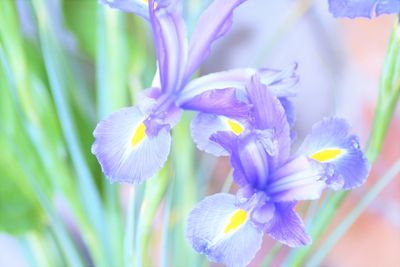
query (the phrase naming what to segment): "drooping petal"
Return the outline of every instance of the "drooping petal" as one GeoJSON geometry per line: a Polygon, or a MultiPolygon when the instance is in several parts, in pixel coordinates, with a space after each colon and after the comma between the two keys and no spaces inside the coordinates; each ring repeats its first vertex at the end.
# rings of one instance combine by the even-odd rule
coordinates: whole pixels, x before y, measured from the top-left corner
{"type": "Polygon", "coordinates": [[[270,92],[266,86],[261,83],[260,78],[256,73],[251,79],[246,88],[247,95],[250,103],[253,105],[252,114],[255,119],[255,128],[263,130],[268,129],[272,129],[278,146],[277,153],[273,158],[273,162],[274,166],[279,166],[287,161],[290,154],[291,139],[290,134],[290,129],[287,117],[284,109],[280,101],[270,92]]]}
{"type": "Polygon", "coordinates": [[[336,176],[336,180],[343,180],[343,189],[350,189],[359,186],[364,183],[368,175],[370,167],[368,162],[360,147],[358,137],[349,133],[350,127],[344,119],[343,119],[333,117],[324,119],[313,126],[311,134],[307,136],[299,149],[298,154],[304,155],[324,165],[331,166],[334,170],[334,179],[336,176]]]}
{"type": "Polygon", "coordinates": [[[213,0],[207,9],[203,13],[200,18],[198,23],[195,27],[190,43],[189,56],[187,64],[185,77],[189,78],[193,73],[208,56],[209,55],[211,46],[214,41],[227,33],[231,27],[233,12],[238,6],[247,0],[213,0]]]}
{"type": "Polygon", "coordinates": [[[293,85],[296,85],[299,79],[296,73],[297,64],[293,64],[293,65],[281,71],[270,69],[258,69],[250,68],[236,69],[209,74],[193,80],[185,86],[176,103],[181,104],[196,96],[208,91],[217,89],[234,88],[240,90],[245,91],[245,87],[251,77],[257,73],[259,73],[262,84],[266,84],[276,97],[281,97],[296,96],[296,91],[293,85]]]}
{"type": "Polygon", "coordinates": [[[146,127],[144,123],[146,116],[138,107],[122,108],[115,112],[98,124],[94,132],[95,141],[92,147],[92,152],[97,158],[105,175],[113,182],[125,182],[138,184],[156,174],[166,161],[170,150],[171,138],[168,128],[163,128],[154,136],[149,136],[146,131],[146,127]]]}
{"type": "Polygon", "coordinates": [[[196,96],[181,104],[180,106],[182,109],[198,111],[200,112],[214,114],[235,118],[248,118],[250,114],[250,105],[242,101],[239,101],[236,95],[236,88],[226,88],[224,89],[216,90],[212,90],[204,92],[196,96]]]}
{"type": "Polygon", "coordinates": [[[208,153],[210,153],[216,156],[228,156],[229,154],[227,150],[221,145],[217,142],[211,140],[211,136],[220,132],[226,132],[236,136],[240,135],[245,129],[247,126],[237,120],[235,120],[224,116],[212,115],[214,114],[198,113],[191,123],[191,131],[193,139],[199,149],[208,153]]]}
{"type": "Polygon", "coordinates": [[[113,8],[115,8],[121,10],[125,12],[134,13],[148,20],[149,16],[148,1],[144,0],[99,0],[100,3],[105,4],[113,8]]]}
{"type": "Polygon", "coordinates": [[[210,196],[201,201],[189,214],[186,234],[190,244],[198,252],[207,255],[210,261],[224,264],[228,266],[235,266],[239,267],[246,266],[254,257],[261,245],[263,233],[252,224],[248,212],[235,206],[235,196],[228,194],[221,193],[210,196]]]}
{"type": "Polygon", "coordinates": [[[174,0],[154,3],[154,0],[149,0],[149,5],[155,7],[150,9],[150,19],[152,26],[156,50],[162,92],[176,92],[181,89],[183,76],[183,67],[186,61],[188,48],[186,36],[186,27],[181,14],[181,1],[174,0]]]}
{"type": "Polygon", "coordinates": [[[392,13],[400,13],[400,1],[396,0],[329,0],[329,9],[332,14],[336,17],[350,17],[348,18],[364,17],[371,18],[371,16],[376,15],[378,16],[385,13],[389,14],[392,13]]]}
{"type": "Polygon", "coordinates": [[[273,202],[283,202],[318,199],[321,195],[323,190],[328,187],[325,181],[327,178],[324,169],[318,164],[314,163],[306,157],[302,156],[292,160],[278,169],[271,175],[270,182],[267,189],[267,193],[273,202]]]}
{"type": "Polygon", "coordinates": [[[267,225],[265,230],[271,237],[280,242],[290,247],[297,247],[306,245],[311,243],[311,237],[306,233],[303,222],[296,212],[293,209],[296,203],[297,202],[289,202],[287,203],[275,203],[275,212],[273,217],[267,225]]]}

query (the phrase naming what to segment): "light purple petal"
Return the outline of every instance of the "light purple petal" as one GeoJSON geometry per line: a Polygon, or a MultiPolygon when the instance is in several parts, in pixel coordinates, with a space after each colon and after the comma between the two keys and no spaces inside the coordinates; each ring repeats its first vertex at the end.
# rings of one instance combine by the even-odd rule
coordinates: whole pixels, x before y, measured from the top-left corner
{"type": "Polygon", "coordinates": [[[272,174],[270,179],[271,181],[266,191],[268,196],[270,196],[271,200],[275,202],[283,202],[318,199],[321,195],[324,189],[327,188],[326,179],[324,169],[320,167],[320,165],[314,163],[306,157],[298,157],[292,160],[278,169],[272,174]]]}
{"type": "Polygon", "coordinates": [[[183,103],[179,106],[183,109],[198,111],[205,113],[208,113],[225,116],[233,118],[248,118],[250,114],[250,106],[244,102],[238,100],[238,98],[236,95],[236,89],[232,88],[227,88],[225,89],[213,90],[207,91],[198,95],[183,103]]]}
{"type": "Polygon", "coordinates": [[[111,7],[112,8],[118,9],[125,12],[134,13],[148,20],[149,18],[149,12],[148,5],[145,1],[139,0],[97,0],[100,2],[99,3],[107,5],[111,7]]]}
{"type": "MultiPolygon", "coordinates": [[[[181,2],[176,0],[171,1],[163,1],[166,3],[159,4],[155,9],[150,7],[150,19],[152,26],[157,56],[160,78],[162,92],[176,92],[180,90],[182,86],[183,71],[187,56],[187,50],[186,27],[181,14],[181,2]]],[[[150,0],[148,5],[153,6],[154,4],[154,0],[150,0]]]]}
{"type": "Polygon", "coordinates": [[[339,181],[342,180],[344,181],[343,189],[350,189],[359,186],[364,183],[367,178],[369,172],[370,166],[360,147],[358,137],[349,133],[350,127],[344,119],[343,119],[333,117],[324,119],[313,126],[311,134],[307,136],[299,149],[298,154],[301,154],[317,160],[316,153],[318,153],[333,149],[341,152],[340,154],[328,160],[320,161],[322,164],[334,168],[334,175],[339,181]]]}
{"type": "Polygon", "coordinates": [[[190,52],[186,68],[185,77],[189,78],[193,73],[208,56],[210,53],[210,48],[213,42],[228,32],[231,27],[233,12],[238,6],[247,0],[213,0],[209,7],[204,11],[200,18],[198,23],[195,27],[190,44],[190,52]]]}
{"type": "Polygon", "coordinates": [[[169,131],[165,128],[161,129],[156,136],[150,136],[146,135],[142,141],[136,145],[132,145],[133,137],[138,128],[137,127],[143,122],[146,116],[138,107],[122,108],[115,112],[98,124],[94,132],[95,141],[92,147],[92,152],[97,158],[101,166],[104,173],[111,181],[133,183],[137,184],[140,183],[156,174],[166,161],[170,150],[171,138],[169,131]]]}
{"type": "Polygon", "coordinates": [[[297,64],[294,64],[282,71],[270,69],[258,69],[250,68],[236,69],[209,74],[193,80],[185,86],[177,101],[178,104],[184,103],[190,99],[207,91],[218,89],[233,88],[245,91],[245,87],[251,77],[257,73],[259,73],[262,84],[266,84],[276,97],[281,97],[296,96],[296,90],[293,86],[297,84],[299,78],[296,73],[297,64]]]}
{"type": "Polygon", "coordinates": [[[246,86],[246,90],[249,101],[253,106],[253,116],[255,119],[255,127],[262,130],[267,129],[272,129],[274,132],[274,136],[278,145],[277,155],[274,155],[273,160],[273,166],[279,166],[287,161],[290,154],[291,141],[289,124],[283,107],[278,99],[269,91],[267,87],[260,82],[260,77],[256,75],[251,78],[250,83],[246,86]]]}
{"type": "Polygon", "coordinates": [[[189,214],[186,234],[189,242],[197,252],[207,255],[210,261],[224,264],[228,266],[235,266],[239,267],[246,266],[254,257],[261,245],[263,233],[254,226],[252,222],[248,219],[236,229],[226,234],[224,230],[229,223],[232,216],[238,209],[235,205],[235,196],[228,194],[222,193],[210,196],[201,201],[189,214]]]}
{"type": "Polygon", "coordinates": [[[332,14],[336,17],[350,17],[348,18],[364,17],[371,18],[371,16],[376,15],[378,16],[382,14],[400,13],[400,0],[329,0],[329,9],[332,14]]]}
{"type": "Polygon", "coordinates": [[[309,235],[305,231],[304,225],[301,219],[293,209],[296,203],[294,202],[287,203],[275,203],[275,212],[273,217],[266,227],[266,231],[271,237],[280,242],[290,247],[296,247],[303,246],[307,245],[311,243],[311,239],[309,235]]]}

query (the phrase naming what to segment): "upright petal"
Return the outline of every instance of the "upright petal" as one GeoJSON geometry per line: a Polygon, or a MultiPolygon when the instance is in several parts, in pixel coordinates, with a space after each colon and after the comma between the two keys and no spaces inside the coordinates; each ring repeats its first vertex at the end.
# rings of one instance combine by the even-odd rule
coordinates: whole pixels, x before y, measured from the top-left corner
{"type": "Polygon", "coordinates": [[[272,219],[267,225],[265,230],[271,237],[284,244],[290,247],[297,247],[306,245],[311,243],[311,239],[305,230],[304,225],[301,219],[298,215],[293,209],[297,202],[290,202],[286,203],[275,203],[275,211],[274,215],[272,219]]]}
{"type": "Polygon", "coordinates": [[[359,186],[364,183],[368,175],[370,167],[368,162],[360,147],[358,137],[349,133],[350,127],[344,119],[343,119],[333,117],[324,119],[313,126],[311,134],[307,136],[299,149],[298,153],[306,156],[322,164],[331,166],[334,170],[335,174],[333,178],[344,181],[343,189],[350,189],[359,186]]]}
{"type": "Polygon", "coordinates": [[[193,209],[189,215],[186,234],[190,244],[198,252],[207,255],[210,261],[224,264],[228,266],[235,266],[239,267],[246,266],[254,257],[261,245],[263,233],[254,226],[249,217],[250,217],[248,212],[235,206],[235,196],[228,194],[221,193],[207,197],[203,200],[193,209]]]}
{"type": "Polygon", "coordinates": [[[149,6],[155,8],[150,8],[150,19],[152,26],[157,56],[161,86],[162,92],[176,92],[181,89],[183,76],[183,67],[185,64],[187,56],[187,50],[186,27],[181,14],[181,1],[176,0],[166,1],[160,3],[153,0],[149,0],[149,6]]]}
{"type": "Polygon", "coordinates": [[[231,27],[233,12],[238,6],[247,0],[214,0],[201,16],[199,21],[195,28],[190,42],[190,46],[189,50],[190,52],[186,68],[185,77],[189,78],[193,73],[208,56],[210,52],[210,48],[213,42],[228,32],[231,27]]]}
{"type": "Polygon", "coordinates": [[[246,86],[246,90],[249,101],[253,106],[252,114],[255,119],[255,128],[263,130],[268,129],[273,129],[278,146],[277,155],[273,155],[274,162],[274,166],[279,166],[287,161],[290,154],[291,139],[290,134],[290,129],[287,117],[284,109],[280,101],[270,92],[266,86],[261,83],[260,78],[257,74],[251,78],[250,83],[246,86]]]}
{"type": "Polygon", "coordinates": [[[171,138],[168,128],[165,127],[159,131],[157,135],[153,136],[148,135],[144,121],[146,116],[138,107],[122,108],[99,123],[94,131],[95,141],[92,147],[92,152],[97,158],[101,166],[104,173],[111,181],[116,182],[140,183],[156,174],[166,161],[170,150],[171,138]]]}

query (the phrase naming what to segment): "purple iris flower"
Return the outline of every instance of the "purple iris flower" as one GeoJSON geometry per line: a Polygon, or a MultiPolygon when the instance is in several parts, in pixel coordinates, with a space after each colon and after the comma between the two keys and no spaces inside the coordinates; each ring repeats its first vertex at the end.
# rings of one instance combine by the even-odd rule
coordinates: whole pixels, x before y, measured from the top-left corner
{"type": "Polygon", "coordinates": [[[253,258],[260,248],[264,232],[278,241],[291,247],[307,245],[312,241],[304,227],[302,220],[294,210],[296,203],[301,200],[319,199],[323,190],[329,187],[335,190],[353,188],[362,184],[368,175],[369,165],[360,148],[357,137],[349,134],[349,125],[341,118],[327,118],[314,125],[311,134],[306,137],[301,147],[293,156],[290,152],[291,142],[290,126],[283,104],[265,84],[261,83],[259,75],[255,75],[247,85],[243,101],[252,105],[247,121],[242,120],[243,129],[239,132],[221,130],[211,135],[210,139],[228,152],[233,169],[234,181],[240,186],[236,196],[224,193],[215,194],[204,199],[189,214],[187,229],[187,238],[195,250],[208,256],[211,261],[222,263],[228,266],[246,266],[253,258]]]}
{"type": "Polygon", "coordinates": [[[383,14],[400,14],[400,0],[329,0],[329,9],[332,14],[336,17],[347,17],[351,18],[362,17],[366,17],[370,18],[374,15],[379,16],[383,14]]]}
{"type": "MultiPolygon", "coordinates": [[[[136,13],[149,20],[153,31],[158,67],[155,82],[152,88],[145,90],[137,106],[120,109],[99,123],[94,131],[95,141],[92,147],[92,152],[97,158],[106,176],[112,181],[135,183],[140,183],[157,173],[167,159],[170,151],[171,139],[170,131],[179,120],[182,108],[196,109],[196,102],[200,108],[202,100],[196,96],[210,89],[217,89],[219,93],[214,97],[209,99],[209,104],[217,103],[219,98],[225,102],[223,108],[215,108],[214,112],[219,112],[224,108],[232,116],[245,117],[249,110],[248,106],[233,99],[231,93],[233,89],[242,89],[253,74],[258,70],[250,68],[233,70],[210,74],[190,81],[192,75],[209,54],[212,43],[226,33],[232,24],[233,10],[247,0],[214,0],[202,14],[189,39],[187,37],[186,26],[181,13],[181,0],[101,0],[101,2],[124,11],[136,13]]],[[[272,76],[277,77],[276,71],[270,70],[260,70],[261,79],[267,84],[273,83],[272,76]]],[[[276,88],[278,93],[283,97],[290,93],[276,88]]]]}

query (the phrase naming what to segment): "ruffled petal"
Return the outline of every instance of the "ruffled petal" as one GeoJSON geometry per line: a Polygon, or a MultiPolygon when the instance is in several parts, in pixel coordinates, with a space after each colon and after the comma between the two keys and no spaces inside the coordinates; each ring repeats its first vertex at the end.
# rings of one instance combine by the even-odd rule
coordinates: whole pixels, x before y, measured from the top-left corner
{"type": "Polygon", "coordinates": [[[210,196],[201,201],[189,214],[186,234],[190,244],[198,252],[207,255],[210,261],[224,264],[228,266],[246,266],[254,257],[261,245],[263,233],[253,225],[249,217],[249,213],[235,206],[235,196],[228,194],[222,193],[210,196]]]}
{"type": "Polygon", "coordinates": [[[375,15],[378,16],[384,14],[400,13],[400,1],[396,0],[329,0],[329,9],[332,14],[336,17],[350,17],[348,18],[365,17],[370,18],[375,15]]]}
{"type": "Polygon", "coordinates": [[[274,137],[278,146],[277,154],[273,156],[273,163],[274,167],[279,166],[286,162],[290,154],[291,138],[289,124],[283,107],[278,99],[270,92],[266,86],[261,83],[260,78],[257,74],[251,78],[250,83],[246,86],[246,90],[249,101],[253,106],[252,114],[255,119],[255,128],[263,130],[268,129],[272,129],[274,132],[274,137]]]}
{"type": "Polygon", "coordinates": [[[176,92],[181,89],[183,76],[183,67],[186,61],[188,48],[186,36],[186,27],[181,14],[181,1],[172,0],[154,3],[156,2],[153,0],[149,0],[149,5],[156,8],[150,8],[150,19],[152,26],[156,49],[160,80],[162,92],[176,92]]]}
{"type": "Polygon", "coordinates": [[[189,56],[187,64],[185,77],[189,78],[193,73],[209,55],[211,46],[214,41],[227,33],[231,27],[233,12],[238,6],[247,0],[213,0],[209,7],[204,11],[195,27],[190,43],[189,56]]]}
{"type": "Polygon", "coordinates": [[[325,183],[326,178],[324,169],[318,164],[314,163],[306,157],[302,156],[303,157],[298,157],[292,160],[278,169],[272,174],[270,179],[271,181],[267,189],[267,195],[270,196],[271,200],[275,202],[283,202],[318,199],[321,195],[323,190],[329,186],[325,183]]]}
{"type": "MultiPolygon", "coordinates": [[[[350,127],[344,119],[335,118],[333,117],[324,119],[313,126],[311,134],[307,136],[299,149],[298,153],[306,156],[326,166],[333,168],[334,172],[332,179],[337,180],[343,180],[343,185],[342,189],[350,189],[359,186],[364,183],[367,178],[369,172],[370,166],[360,147],[358,137],[349,133],[350,127]]],[[[336,184],[338,182],[334,181],[332,182],[336,184]]]]}
{"type": "Polygon", "coordinates": [[[296,75],[297,64],[294,64],[289,67],[281,71],[280,70],[266,69],[260,69],[248,68],[236,69],[209,74],[195,79],[188,83],[180,94],[177,101],[178,105],[183,103],[207,91],[218,89],[234,88],[245,91],[245,87],[251,77],[257,73],[259,73],[260,77],[262,83],[268,86],[268,87],[276,97],[281,97],[296,96],[296,90],[294,87],[297,83],[299,79],[297,73],[296,75]]]}
{"type": "Polygon", "coordinates": [[[284,244],[290,247],[296,247],[303,246],[307,245],[311,243],[311,239],[305,230],[304,225],[301,219],[298,215],[293,209],[296,203],[294,202],[287,203],[275,203],[275,212],[273,217],[266,227],[265,230],[271,237],[284,244]]]}
{"type": "Polygon", "coordinates": [[[170,132],[167,127],[162,128],[156,136],[148,136],[144,122],[146,116],[138,107],[122,108],[99,123],[94,131],[95,142],[92,147],[92,152],[97,158],[105,175],[113,182],[141,183],[145,180],[156,174],[166,161],[170,150],[171,140],[170,132]]]}

